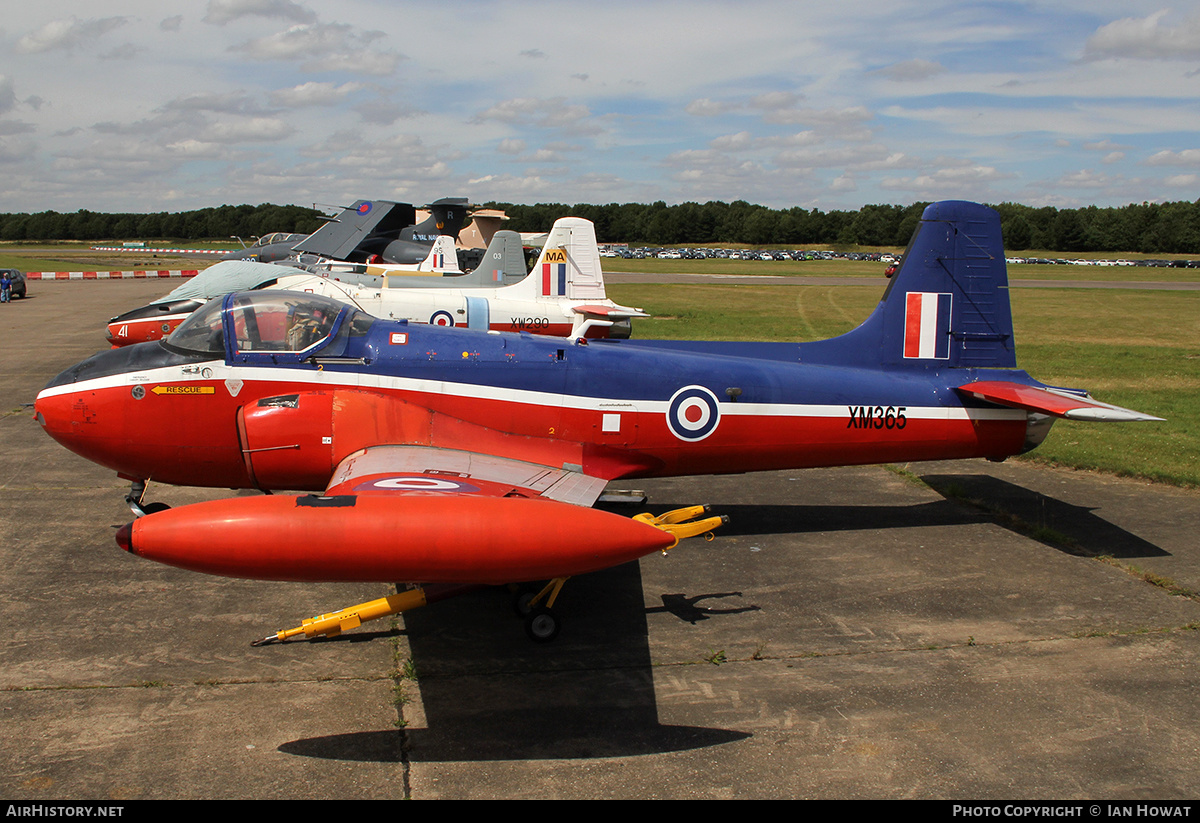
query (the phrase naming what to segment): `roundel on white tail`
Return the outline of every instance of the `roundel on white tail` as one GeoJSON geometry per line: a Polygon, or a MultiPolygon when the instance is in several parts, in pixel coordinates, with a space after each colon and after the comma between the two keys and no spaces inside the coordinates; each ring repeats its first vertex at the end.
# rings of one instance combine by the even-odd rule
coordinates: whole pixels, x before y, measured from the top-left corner
{"type": "Polygon", "coordinates": [[[718,399],[713,392],[703,386],[693,385],[679,389],[670,399],[666,416],[668,425],[673,435],[682,440],[693,442],[704,439],[713,433],[719,424],[720,414],[718,399]]]}

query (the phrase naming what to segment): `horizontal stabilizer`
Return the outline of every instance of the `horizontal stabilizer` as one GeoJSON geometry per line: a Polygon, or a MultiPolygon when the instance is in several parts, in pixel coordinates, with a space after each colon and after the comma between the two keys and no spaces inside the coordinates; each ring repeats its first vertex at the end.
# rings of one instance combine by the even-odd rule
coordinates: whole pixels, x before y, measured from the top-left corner
{"type": "Polygon", "coordinates": [[[959,391],[989,402],[1074,420],[1113,422],[1160,421],[1161,418],[1094,400],[1088,393],[1039,387],[1004,381],[979,381],[957,387],[959,391]]]}
{"type": "Polygon", "coordinates": [[[578,314],[602,317],[612,319],[624,319],[638,317],[649,317],[650,315],[640,309],[621,306],[612,306],[588,304],[572,306],[573,311],[578,314]]]}

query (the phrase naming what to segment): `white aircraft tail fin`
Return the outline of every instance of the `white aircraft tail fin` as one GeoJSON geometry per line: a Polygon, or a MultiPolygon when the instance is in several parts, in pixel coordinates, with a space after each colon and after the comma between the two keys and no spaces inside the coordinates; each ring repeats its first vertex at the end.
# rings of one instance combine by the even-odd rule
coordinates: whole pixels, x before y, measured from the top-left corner
{"type": "Polygon", "coordinates": [[[462,273],[459,267],[454,237],[447,235],[439,235],[435,241],[427,258],[420,265],[417,270],[422,271],[456,274],[462,273]]]}
{"type": "Polygon", "coordinates": [[[535,281],[541,297],[563,297],[576,300],[605,299],[606,295],[593,222],[584,219],[569,217],[557,220],[549,234],[541,255],[528,280],[535,281]]]}

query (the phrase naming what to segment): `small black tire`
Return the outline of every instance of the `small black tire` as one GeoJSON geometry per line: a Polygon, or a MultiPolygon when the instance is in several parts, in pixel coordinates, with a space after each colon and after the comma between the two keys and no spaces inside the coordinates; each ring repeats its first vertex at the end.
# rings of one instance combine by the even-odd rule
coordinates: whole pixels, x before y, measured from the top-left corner
{"type": "Polygon", "coordinates": [[[558,636],[561,626],[561,622],[551,610],[545,607],[534,607],[527,616],[525,622],[525,629],[529,638],[535,642],[542,643],[551,642],[558,636]]]}

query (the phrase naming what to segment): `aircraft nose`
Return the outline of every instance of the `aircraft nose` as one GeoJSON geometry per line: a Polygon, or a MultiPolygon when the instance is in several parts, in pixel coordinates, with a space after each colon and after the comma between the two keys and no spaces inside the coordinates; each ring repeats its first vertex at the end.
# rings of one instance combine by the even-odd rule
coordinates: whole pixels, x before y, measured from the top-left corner
{"type": "Polygon", "coordinates": [[[34,418],[48,435],[65,447],[79,454],[81,443],[93,438],[100,433],[97,425],[94,392],[73,389],[69,384],[65,388],[51,385],[38,395],[34,407],[34,418]]]}
{"type": "Polygon", "coordinates": [[[34,418],[52,438],[72,451],[96,459],[93,453],[102,440],[122,432],[113,432],[114,424],[119,430],[122,416],[116,408],[104,416],[98,414],[105,402],[105,391],[111,392],[103,378],[108,377],[118,378],[136,368],[134,347],[104,351],[70,367],[51,380],[39,394],[35,403],[34,418]]]}

